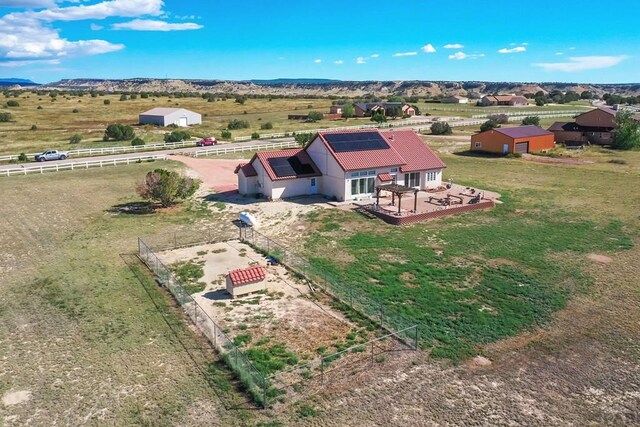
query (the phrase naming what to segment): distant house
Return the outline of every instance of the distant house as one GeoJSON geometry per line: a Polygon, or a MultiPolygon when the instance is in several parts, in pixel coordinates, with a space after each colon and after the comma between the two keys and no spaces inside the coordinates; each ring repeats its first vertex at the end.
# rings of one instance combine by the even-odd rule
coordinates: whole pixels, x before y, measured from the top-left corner
{"type": "Polygon", "coordinates": [[[387,110],[393,107],[398,107],[403,115],[413,116],[417,113],[414,107],[408,104],[399,102],[380,102],[376,103],[360,103],[354,104],[355,112],[355,117],[369,117],[381,110],[383,114],[388,115],[387,110]]]}
{"type": "Polygon", "coordinates": [[[537,126],[530,125],[525,126],[498,128],[476,134],[471,137],[471,145],[470,150],[475,151],[506,154],[509,153],[526,153],[540,151],[550,149],[554,147],[554,134],[537,126]]]}
{"type": "Polygon", "coordinates": [[[338,114],[342,115],[343,113],[343,105],[332,105],[330,108],[330,114],[338,114]]]}
{"type": "Polygon", "coordinates": [[[359,130],[353,131],[319,132],[305,148],[256,153],[249,163],[237,165],[239,194],[248,195],[261,194],[270,199],[278,199],[306,195],[321,194],[340,201],[373,197],[376,186],[384,183],[394,183],[416,189],[438,188],[442,181],[442,171],[446,166],[414,131],[397,131],[381,132],[377,130],[359,130]]]}
{"type": "Polygon", "coordinates": [[[180,108],[154,108],[139,115],[139,124],[151,124],[165,127],[172,125],[183,127],[202,123],[201,115],[186,109],[180,108]]]}
{"type": "Polygon", "coordinates": [[[486,95],[481,98],[480,105],[483,106],[524,106],[528,105],[528,99],[522,96],[512,95],[486,95]]]}
{"type": "Polygon", "coordinates": [[[611,144],[613,137],[613,133],[617,111],[605,107],[601,107],[588,111],[577,116],[573,122],[555,122],[549,129],[555,136],[556,143],[576,143],[606,145],[611,144]]]}
{"type": "Polygon", "coordinates": [[[441,99],[441,103],[450,104],[467,104],[469,101],[469,99],[465,97],[457,95],[451,95],[453,96],[448,96],[441,99]]]}

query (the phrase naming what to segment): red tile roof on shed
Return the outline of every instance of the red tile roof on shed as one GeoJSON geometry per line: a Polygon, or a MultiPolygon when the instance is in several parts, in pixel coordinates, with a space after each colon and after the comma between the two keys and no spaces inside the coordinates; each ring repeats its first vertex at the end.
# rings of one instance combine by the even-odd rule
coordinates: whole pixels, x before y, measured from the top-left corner
{"type": "Polygon", "coordinates": [[[349,171],[371,169],[383,167],[401,166],[406,163],[395,150],[391,147],[383,149],[354,151],[339,152],[335,152],[324,136],[325,135],[335,133],[381,133],[377,130],[354,130],[350,131],[334,131],[332,132],[322,131],[317,134],[323,142],[327,150],[333,156],[344,171],[349,171]]]}
{"type": "Polygon", "coordinates": [[[266,278],[266,271],[264,267],[258,266],[255,266],[244,269],[239,269],[231,271],[228,275],[230,279],[233,286],[240,286],[261,281],[266,278]]]}
{"type": "Polygon", "coordinates": [[[382,174],[378,174],[377,177],[381,182],[388,182],[393,181],[393,178],[391,174],[387,173],[380,173],[382,174]]]}
{"type": "Polygon", "coordinates": [[[245,177],[250,177],[257,176],[257,172],[251,163],[242,163],[238,165],[237,165],[234,172],[236,174],[238,174],[240,170],[242,170],[245,177]]]}
{"type": "Polygon", "coordinates": [[[534,125],[527,125],[523,126],[500,128],[496,128],[492,130],[503,134],[514,139],[531,137],[538,136],[548,135],[552,135],[552,133],[544,129],[534,125]]]}
{"type": "Polygon", "coordinates": [[[427,170],[447,168],[445,164],[421,138],[414,132],[410,130],[394,131],[382,132],[382,134],[388,142],[394,149],[404,160],[401,170],[403,173],[427,170]]]}
{"type": "Polygon", "coordinates": [[[251,165],[257,157],[258,159],[272,181],[291,179],[306,177],[316,177],[321,176],[321,173],[306,151],[302,148],[296,148],[294,149],[289,149],[273,151],[265,151],[256,153],[250,163],[251,165]],[[304,174],[278,177],[268,161],[269,159],[278,158],[289,158],[292,157],[297,157],[302,165],[310,165],[314,172],[309,174],[304,174]]]}

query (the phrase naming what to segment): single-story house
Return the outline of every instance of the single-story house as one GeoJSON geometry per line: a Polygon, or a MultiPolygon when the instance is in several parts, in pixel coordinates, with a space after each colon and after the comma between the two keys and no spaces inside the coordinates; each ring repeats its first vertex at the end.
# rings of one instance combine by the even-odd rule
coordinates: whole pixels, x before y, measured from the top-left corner
{"type": "Polygon", "coordinates": [[[572,142],[576,143],[606,145],[611,144],[613,137],[613,131],[615,127],[615,118],[618,111],[605,107],[601,107],[588,111],[577,116],[573,122],[555,122],[548,130],[554,133],[556,142],[561,143],[572,142]]]}
{"type": "Polygon", "coordinates": [[[139,124],[151,124],[165,127],[167,126],[174,125],[184,127],[202,123],[202,119],[201,114],[182,108],[154,108],[139,115],[139,124]]]}
{"type": "Polygon", "coordinates": [[[465,97],[457,95],[451,95],[453,96],[448,96],[441,99],[441,103],[452,104],[467,104],[469,101],[469,99],[465,97]]]}
{"type": "Polygon", "coordinates": [[[481,106],[524,106],[528,105],[528,99],[523,96],[511,95],[487,95],[482,97],[480,103],[481,106]]]}
{"type": "Polygon", "coordinates": [[[332,105],[330,108],[330,114],[343,114],[343,105],[332,105]]]}
{"type": "Polygon", "coordinates": [[[383,114],[388,115],[386,111],[393,107],[398,107],[403,115],[415,116],[416,112],[414,107],[408,104],[400,102],[378,102],[376,103],[360,103],[354,104],[355,114],[356,117],[369,117],[378,112],[378,111],[382,111],[383,114]]]}
{"type": "Polygon", "coordinates": [[[261,194],[269,199],[276,199],[306,195],[321,194],[339,201],[363,199],[374,196],[376,184],[394,183],[417,189],[438,188],[442,182],[442,171],[446,166],[415,132],[409,130],[401,131],[358,130],[354,131],[321,131],[303,148],[256,153],[249,163],[238,165],[237,169],[239,193],[243,195],[261,194]]]}
{"type": "Polygon", "coordinates": [[[471,136],[471,151],[476,151],[507,154],[508,153],[526,153],[540,151],[554,148],[554,134],[537,126],[531,125],[526,126],[497,128],[476,134],[471,136]]]}
{"type": "Polygon", "coordinates": [[[229,273],[226,278],[226,290],[233,298],[266,289],[266,269],[261,266],[254,266],[244,269],[237,269],[230,272],[229,273]]]}

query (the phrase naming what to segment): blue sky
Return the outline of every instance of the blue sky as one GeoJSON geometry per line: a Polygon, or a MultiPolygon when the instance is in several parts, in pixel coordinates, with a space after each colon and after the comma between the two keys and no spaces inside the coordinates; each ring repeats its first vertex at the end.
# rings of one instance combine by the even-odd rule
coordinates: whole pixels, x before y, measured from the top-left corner
{"type": "Polygon", "coordinates": [[[270,0],[0,0],[0,77],[22,77],[45,83],[65,78],[121,78],[142,77],[211,79],[326,78],[348,80],[451,80],[592,82],[597,83],[640,82],[640,1],[620,0],[614,3],[591,0],[482,1],[470,0],[454,2],[423,0],[406,0],[402,2],[381,2],[354,0],[296,1],[270,0]]]}

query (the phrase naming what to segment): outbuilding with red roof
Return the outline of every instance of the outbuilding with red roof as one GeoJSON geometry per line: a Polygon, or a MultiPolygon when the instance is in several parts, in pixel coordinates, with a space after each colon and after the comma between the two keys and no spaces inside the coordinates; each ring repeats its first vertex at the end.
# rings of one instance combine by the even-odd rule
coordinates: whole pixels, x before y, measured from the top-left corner
{"type": "Polygon", "coordinates": [[[471,151],[476,151],[501,154],[537,152],[554,148],[554,134],[540,127],[532,125],[512,127],[497,128],[476,134],[471,137],[471,151]]]}
{"type": "Polygon", "coordinates": [[[392,182],[417,189],[438,188],[442,181],[442,171],[446,166],[414,131],[392,131],[382,132],[376,129],[368,130],[319,132],[306,147],[300,149],[284,150],[257,153],[248,165],[238,165],[239,193],[246,195],[260,193],[268,198],[275,199],[305,195],[322,194],[340,201],[360,199],[374,196],[376,185],[392,182]]]}

